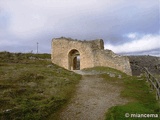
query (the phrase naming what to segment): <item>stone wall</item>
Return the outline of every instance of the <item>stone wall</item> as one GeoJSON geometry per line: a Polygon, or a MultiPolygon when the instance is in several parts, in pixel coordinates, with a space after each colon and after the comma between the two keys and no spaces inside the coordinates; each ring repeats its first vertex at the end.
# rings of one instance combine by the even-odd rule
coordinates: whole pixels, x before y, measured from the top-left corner
{"type": "Polygon", "coordinates": [[[70,60],[73,58],[70,58],[70,54],[69,54],[73,49],[73,51],[75,50],[79,52],[80,56],[80,69],[88,68],[98,66],[104,66],[114,68],[126,73],[126,74],[130,75],[132,74],[129,61],[127,57],[121,56],[116,54],[109,50],[104,50],[104,43],[102,39],[100,39],[89,41],[85,41],[75,40],[67,38],[56,38],[52,40],[52,57],[51,55],[52,62],[58,65],[70,70],[71,68],[71,64],[70,60]]]}
{"type": "Polygon", "coordinates": [[[94,50],[94,66],[105,66],[109,67],[114,68],[121,71],[127,73],[125,74],[131,75],[132,72],[131,71],[130,63],[128,57],[118,55],[114,53],[110,50],[94,50]]]}

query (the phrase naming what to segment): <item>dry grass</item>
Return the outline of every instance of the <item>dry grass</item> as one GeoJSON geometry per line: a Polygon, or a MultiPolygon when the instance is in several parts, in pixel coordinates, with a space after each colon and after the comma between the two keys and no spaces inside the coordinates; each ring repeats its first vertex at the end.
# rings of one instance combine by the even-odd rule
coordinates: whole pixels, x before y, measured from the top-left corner
{"type": "MultiPolygon", "coordinates": [[[[78,83],[81,78],[81,76],[72,72],[68,71],[53,64],[46,58],[42,55],[40,55],[42,58],[30,59],[28,54],[23,54],[17,55],[9,53],[0,53],[1,60],[0,61],[0,119],[5,120],[13,119],[18,120],[26,120],[30,119],[34,120],[45,119],[49,115],[54,113],[64,105],[68,100],[72,94],[75,89],[75,85],[78,83]]],[[[34,58],[34,54],[30,54],[33,58],[34,58]]]]}

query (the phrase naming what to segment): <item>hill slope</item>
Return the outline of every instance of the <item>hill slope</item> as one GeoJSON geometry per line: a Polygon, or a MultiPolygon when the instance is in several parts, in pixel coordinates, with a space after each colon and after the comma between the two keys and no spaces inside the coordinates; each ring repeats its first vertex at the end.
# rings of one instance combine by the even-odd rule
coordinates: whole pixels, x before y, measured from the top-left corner
{"type": "Polygon", "coordinates": [[[148,69],[152,74],[156,74],[160,75],[160,57],[148,56],[128,56],[131,64],[131,67],[133,75],[140,75],[142,72],[141,67],[147,67],[148,69]]]}
{"type": "Polygon", "coordinates": [[[43,54],[42,55],[32,54],[13,53],[5,52],[1,52],[0,55],[0,111],[0,120],[21,119],[30,119],[34,120],[45,119],[50,113],[54,113],[63,105],[68,101],[75,90],[75,86],[81,78],[81,76],[51,63],[48,59],[49,55],[43,54]]]}

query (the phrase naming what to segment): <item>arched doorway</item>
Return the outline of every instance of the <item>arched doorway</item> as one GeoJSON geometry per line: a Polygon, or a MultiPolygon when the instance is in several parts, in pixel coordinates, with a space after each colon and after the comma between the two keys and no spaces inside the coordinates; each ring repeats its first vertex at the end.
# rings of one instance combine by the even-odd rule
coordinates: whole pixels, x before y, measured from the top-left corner
{"type": "Polygon", "coordinates": [[[70,70],[80,70],[80,54],[78,50],[74,49],[70,51],[68,55],[68,63],[69,61],[68,65],[69,63],[68,68],[70,70]]]}

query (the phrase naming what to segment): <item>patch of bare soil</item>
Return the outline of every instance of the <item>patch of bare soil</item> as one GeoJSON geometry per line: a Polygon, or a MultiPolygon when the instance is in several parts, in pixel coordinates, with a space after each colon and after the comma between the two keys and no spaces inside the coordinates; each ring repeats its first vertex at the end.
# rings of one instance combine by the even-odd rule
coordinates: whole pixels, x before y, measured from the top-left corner
{"type": "Polygon", "coordinates": [[[83,72],[82,71],[78,71],[79,73],[83,75],[82,79],[78,85],[77,88],[77,90],[74,96],[66,107],[67,108],[64,108],[60,114],[60,120],[104,120],[105,118],[105,114],[109,108],[116,105],[123,104],[127,103],[127,100],[120,97],[120,93],[122,89],[122,88],[116,85],[110,84],[108,83],[97,75],[90,75],[92,74],[87,75],[83,72]]]}

